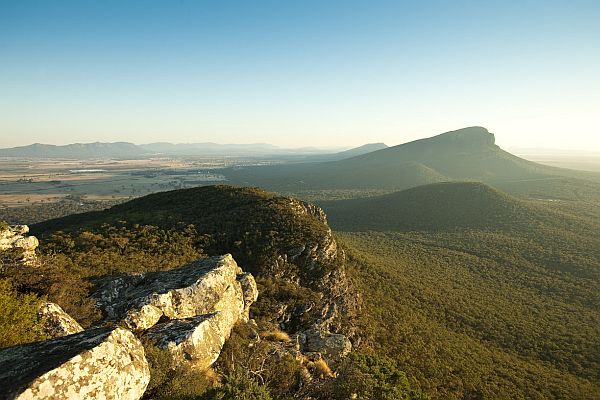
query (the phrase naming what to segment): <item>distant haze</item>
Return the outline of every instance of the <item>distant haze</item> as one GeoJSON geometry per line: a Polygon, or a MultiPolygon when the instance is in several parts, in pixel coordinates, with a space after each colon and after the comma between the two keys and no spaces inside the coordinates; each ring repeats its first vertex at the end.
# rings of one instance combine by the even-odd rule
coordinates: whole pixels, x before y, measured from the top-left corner
{"type": "Polygon", "coordinates": [[[64,2],[1,2],[0,10],[0,148],[36,143],[61,144],[87,142],[268,143],[282,147],[349,147],[376,142],[394,145],[466,126],[483,125],[495,134],[498,145],[508,147],[600,150],[600,51],[600,2],[583,0],[565,1],[442,2],[356,1],[249,2],[240,0],[227,2],[64,2]]]}

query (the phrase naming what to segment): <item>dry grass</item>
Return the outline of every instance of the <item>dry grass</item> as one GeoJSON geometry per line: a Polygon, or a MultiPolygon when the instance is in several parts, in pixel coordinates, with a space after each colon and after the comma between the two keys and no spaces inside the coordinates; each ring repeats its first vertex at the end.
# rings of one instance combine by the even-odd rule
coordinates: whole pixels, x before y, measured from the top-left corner
{"type": "Polygon", "coordinates": [[[330,377],[331,378],[336,376],[323,358],[320,359],[314,362],[315,371],[320,378],[323,379],[326,377],[330,377]]]}
{"type": "Polygon", "coordinates": [[[203,372],[204,376],[208,382],[210,387],[215,387],[220,385],[220,376],[211,368],[209,368],[203,372]]]}
{"type": "Polygon", "coordinates": [[[277,330],[275,331],[269,331],[263,332],[260,336],[266,340],[278,342],[290,342],[291,340],[290,336],[285,332],[277,330]]]}

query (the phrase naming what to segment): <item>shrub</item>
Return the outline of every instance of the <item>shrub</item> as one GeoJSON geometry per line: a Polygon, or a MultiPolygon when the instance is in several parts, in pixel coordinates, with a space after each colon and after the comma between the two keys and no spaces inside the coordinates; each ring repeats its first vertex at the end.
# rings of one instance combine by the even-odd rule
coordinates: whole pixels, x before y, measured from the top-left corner
{"type": "Polygon", "coordinates": [[[323,378],[328,377],[333,377],[335,376],[331,369],[325,360],[321,358],[321,359],[318,360],[314,362],[315,372],[316,370],[317,375],[323,379],[323,378]]]}
{"type": "Polygon", "coordinates": [[[192,399],[200,399],[215,382],[214,372],[212,370],[204,371],[195,369],[193,363],[189,362],[179,363],[174,363],[168,351],[157,348],[149,345],[146,349],[146,356],[150,365],[150,371],[151,379],[146,390],[144,398],[151,398],[156,400],[177,399],[181,400],[192,399]]]}
{"type": "Polygon", "coordinates": [[[384,356],[351,353],[344,360],[338,369],[338,377],[333,386],[333,398],[340,399],[348,399],[355,395],[360,399],[387,400],[409,400],[426,399],[427,397],[411,388],[404,372],[400,371],[394,361],[384,356]]]}
{"type": "Polygon", "coordinates": [[[37,323],[37,313],[40,299],[36,296],[32,294],[18,294],[11,283],[9,279],[0,279],[0,348],[46,339],[37,323]]]}
{"type": "Polygon", "coordinates": [[[226,376],[238,373],[241,369],[254,380],[267,389],[271,396],[277,399],[285,399],[292,398],[300,388],[302,364],[294,356],[285,352],[281,343],[266,340],[258,341],[255,328],[249,322],[236,325],[230,337],[227,341],[216,364],[217,369],[226,376]]]}
{"type": "Polygon", "coordinates": [[[267,388],[260,385],[245,372],[237,370],[226,376],[222,386],[218,388],[214,388],[208,391],[202,398],[202,400],[271,400],[272,398],[267,388]]]}

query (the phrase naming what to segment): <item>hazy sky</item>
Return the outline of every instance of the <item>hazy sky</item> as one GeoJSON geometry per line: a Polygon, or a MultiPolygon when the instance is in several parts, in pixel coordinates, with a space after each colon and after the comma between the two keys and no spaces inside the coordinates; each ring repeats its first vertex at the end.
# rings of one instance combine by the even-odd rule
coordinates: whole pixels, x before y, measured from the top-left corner
{"type": "Polygon", "coordinates": [[[150,1],[57,1],[0,0],[0,147],[29,144],[125,140],[143,144],[151,141],[244,143],[267,142],[283,146],[340,146],[382,141],[392,145],[466,126],[483,125],[496,134],[498,144],[505,146],[600,149],[600,1],[397,1],[284,1],[150,1]]]}

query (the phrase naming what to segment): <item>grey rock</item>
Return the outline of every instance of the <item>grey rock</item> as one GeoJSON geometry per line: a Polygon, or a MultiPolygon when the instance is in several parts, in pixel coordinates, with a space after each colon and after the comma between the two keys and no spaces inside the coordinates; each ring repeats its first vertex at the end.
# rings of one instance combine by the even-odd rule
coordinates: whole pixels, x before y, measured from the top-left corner
{"type": "Polygon", "coordinates": [[[344,335],[331,333],[317,326],[299,333],[297,339],[302,352],[314,352],[322,354],[327,360],[336,361],[350,353],[352,349],[352,345],[349,339],[344,335]]]}
{"type": "Polygon", "coordinates": [[[0,231],[0,251],[6,251],[13,250],[22,253],[22,257],[21,261],[27,265],[31,265],[37,261],[35,251],[39,244],[38,239],[34,236],[25,236],[29,231],[29,227],[26,225],[14,225],[0,231]]]}
{"type": "Polygon", "coordinates": [[[192,362],[195,369],[204,370],[211,366],[218,358],[225,342],[229,336],[234,323],[234,319],[229,319],[220,312],[157,324],[144,333],[142,340],[146,345],[150,344],[168,351],[175,363],[192,362]]]}
{"type": "Polygon", "coordinates": [[[179,362],[192,361],[197,369],[206,369],[216,361],[225,342],[229,337],[234,326],[240,320],[247,320],[248,307],[257,299],[257,290],[253,277],[249,274],[240,274],[237,279],[233,279],[229,284],[219,295],[218,301],[213,305],[211,313],[183,319],[178,319],[156,324],[145,332],[142,337],[143,342],[169,351],[174,361],[179,362]]]}
{"type": "Polygon", "coordinates": [[[249,319],[250,306],[257,301],[258,297],[258,290],[256,282],[253,276],[249,273],[245,273],[237,277],[237,279],[241,286],[243,295],[244,304],[244,308],[242,316],[243,321],[247,322],[249,319]]]}
{"type": "Polygon", "coordinates": [[[69,335],[81,332],[83,329],[78,322],[65,312],[61,307],[54,303],[48,302],[41,302],[38,312],[38,320],[45,334],[51,338],[55,338],[69,335]]]}
{"type": "Polygon", "coordinates": [[[5,399],[113,399],[136,400],[141,398],[150,379],[149,369],[142,344],[130,331],[120,328],[104,328],[90,329],[90,330],[51,340],[8,348],[0,351],[0,398],[5,399]]]}
{"type": "Polygon", "coordinates": [[[161,319],[183,319],[220,311],[217,306],[226,290],[232,285],[236,285],[242,295],[242,311],[245,298],[249,302],[257,297],[256,284],[252,285],[249,278],[244,274],[230,254],[196,261],[185,266],[171,271],[155,272],[138,275],[104,279],[98,282],[92,295],[106,314],[108,320],[123,321],[131,330],[140,331],[152,327],[161,319]],[[249,292],[244,295],[240,278],[249,292]]]}

